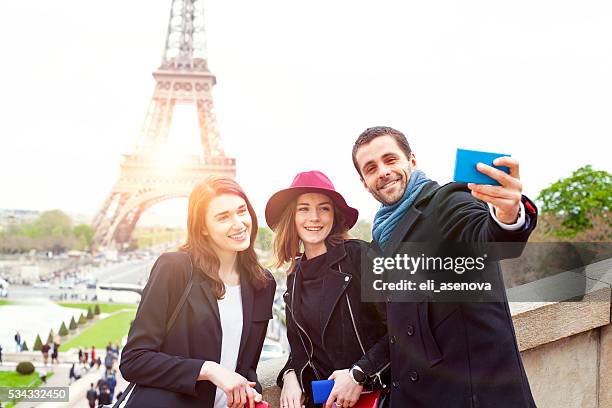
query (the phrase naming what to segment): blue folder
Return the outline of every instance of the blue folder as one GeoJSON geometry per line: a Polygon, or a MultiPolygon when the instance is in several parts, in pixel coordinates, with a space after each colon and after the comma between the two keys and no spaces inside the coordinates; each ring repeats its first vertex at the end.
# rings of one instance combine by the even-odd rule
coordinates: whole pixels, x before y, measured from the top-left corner
{"type": "Polygon", "coordinates": [[[333,388],[334,384],[334,380],[319,380],[317,381],[312,381],[311,386],[312,384],[313,398],[315,404],[325,403],[329,397],[333,388]]]}

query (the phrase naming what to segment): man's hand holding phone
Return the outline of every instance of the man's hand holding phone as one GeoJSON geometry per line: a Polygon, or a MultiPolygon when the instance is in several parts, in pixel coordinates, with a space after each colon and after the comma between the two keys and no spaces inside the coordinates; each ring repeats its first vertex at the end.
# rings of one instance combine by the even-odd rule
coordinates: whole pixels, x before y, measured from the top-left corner
{"type": "Polygon", "coordinates": [[[491,204],[495,210],[495,214],[499,221],[505,224],[513,224],[518,220],[520,204],[522,196],[522,184],[520,180],[519,169],[519,163],[517,159],[506,156],[497,158],[492,162],[496,166],[506,166],[509,170],[509,174],[496,168],[483,163],[478,163],[476,167],[478,171],[496,180],[501,185],[498,186],[468,183],[468,187],[475,198],[491,204]]]}

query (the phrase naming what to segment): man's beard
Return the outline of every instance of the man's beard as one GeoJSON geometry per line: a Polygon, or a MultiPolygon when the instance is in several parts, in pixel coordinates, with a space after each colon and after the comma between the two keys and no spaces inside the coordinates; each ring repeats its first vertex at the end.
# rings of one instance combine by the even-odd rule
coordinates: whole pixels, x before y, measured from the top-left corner
{"type": "Polygon", "coordinates": [[[370,192],[375,199],[384,205],[392,205],[399,201],[403,197],[411,176],[412,172],[411,168],[406,169],[402,169],[403,176],[400,180],[403,184],[400,190],[396,194],[398,195],[390,200],[388,199],[381,193],[376,189],[369,188],[370,192]]]}

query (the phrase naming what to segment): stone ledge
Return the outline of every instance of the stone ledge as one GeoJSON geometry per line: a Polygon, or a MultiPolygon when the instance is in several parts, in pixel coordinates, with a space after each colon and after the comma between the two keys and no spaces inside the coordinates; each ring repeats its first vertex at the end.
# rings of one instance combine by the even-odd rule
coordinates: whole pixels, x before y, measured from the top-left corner
{"type": "Polygon", "coordinates": [[[271,408],[278,407],[280,398],[280,388],[276,384],[276,379],[280,371],[284,366],[287,360],[287,357],[278,358],[269,360],[259,363],[257,370],[258,377],[263,389],[263,399],[271,404],[271,408]]]}
{"type": "Polygon", "coordinates": [[[612,282],[612,262],[606,260],[588,266],[580,273],[569,271],[507,290],[519,348],[522,351],[603,326],[610,323],[612,292],[610,282],[612,282]],[[536,302],[512,302],[517,299],[541,299],[545,300],[549,298],[562,301],[536,302]]]}

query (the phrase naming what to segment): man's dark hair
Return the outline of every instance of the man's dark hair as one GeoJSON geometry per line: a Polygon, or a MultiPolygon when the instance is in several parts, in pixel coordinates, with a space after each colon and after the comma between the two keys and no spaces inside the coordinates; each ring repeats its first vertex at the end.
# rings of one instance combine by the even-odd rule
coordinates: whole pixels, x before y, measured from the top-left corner
{"type": "Polygon", "coordinates": [[[393,128],[385,126],[376,126],[368,128],[360,134],[354,144],[352,151],[352,159],[355,167],[360,176],[362,176],[361,171],[359,168],[356,158],[356,154],[359,148],[364,145],[369,143],[373,140],[378,137],[387,135],[393,137],[399,147],[404,153],[409,160],[411,153],[411,149],[405,135],[401,132],[393,128]]]}

